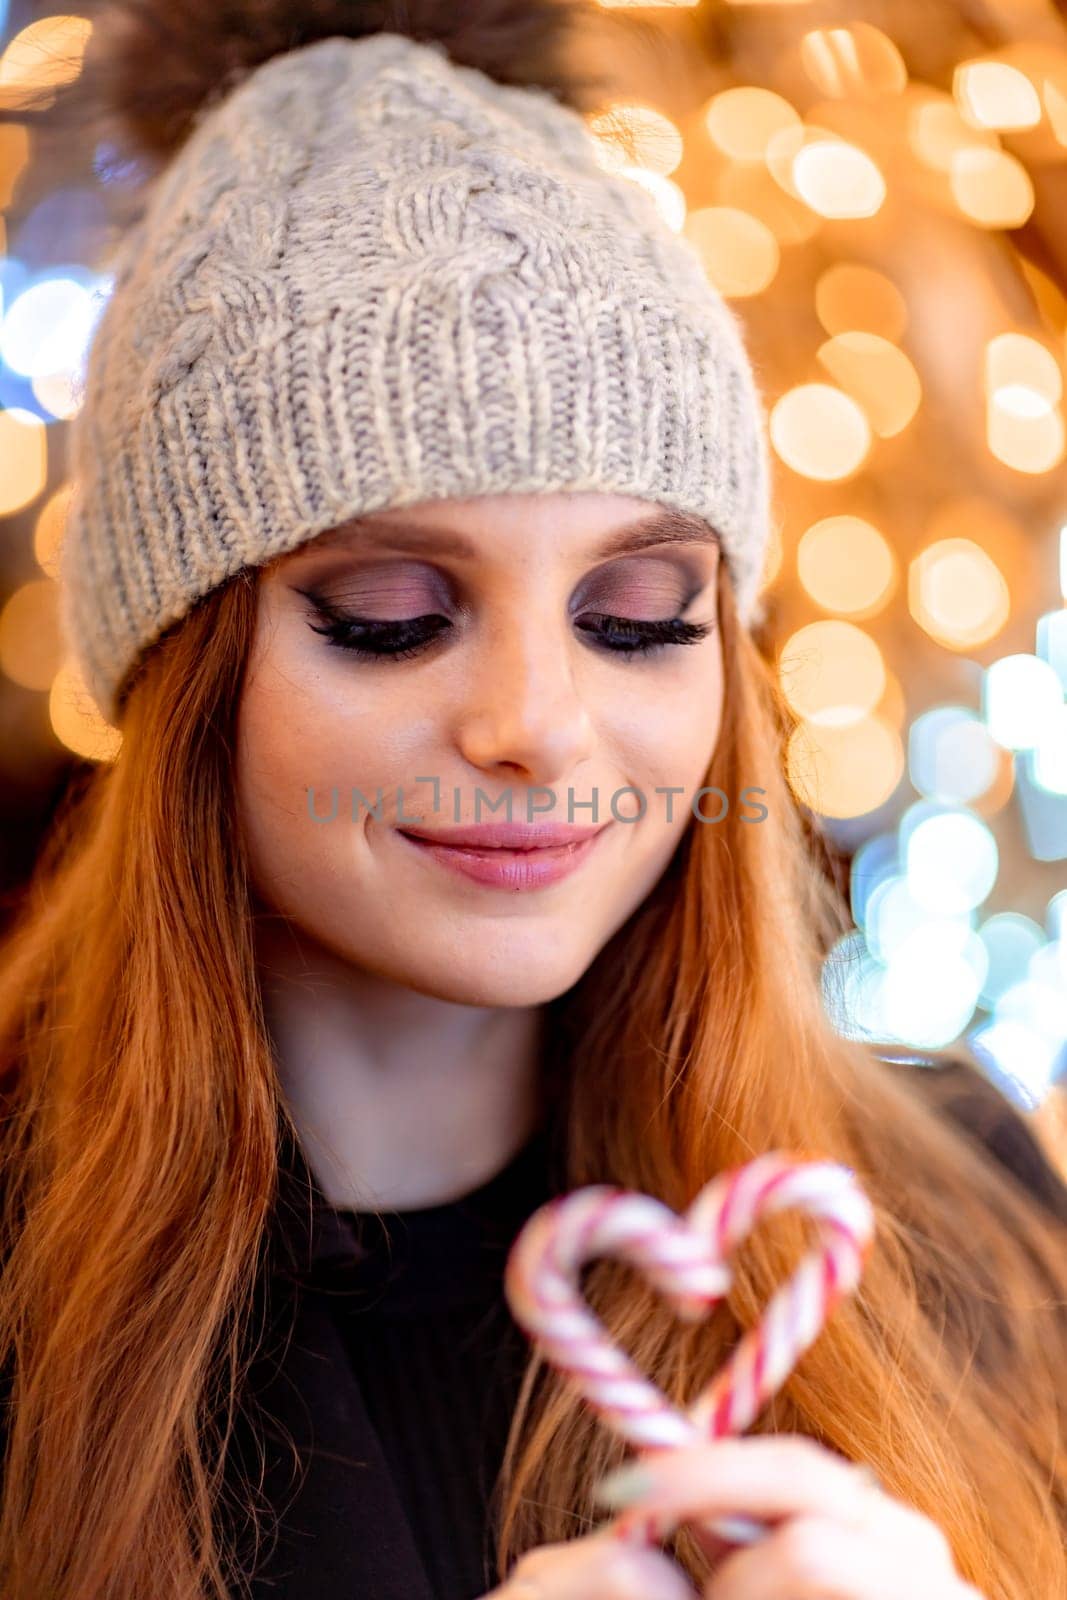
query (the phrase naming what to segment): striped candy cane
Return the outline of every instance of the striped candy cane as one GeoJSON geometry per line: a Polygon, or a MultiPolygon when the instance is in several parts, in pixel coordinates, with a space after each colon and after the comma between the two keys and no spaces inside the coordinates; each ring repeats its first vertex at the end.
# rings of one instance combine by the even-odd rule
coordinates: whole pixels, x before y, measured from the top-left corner
{"type": "MultiPolygon", "coordinates": [[[[647,1454],[743,1432],[784,1382],[842,1298],[856,1289],[872,1244],[874,1226],[872,1207],[848,1167],[772,1152],[716,1176],[681,1215],[649,1196],[607,1185],[589,1186],[549,1201],[530,1217],[511,1247],[505,1270],[504,1290],[514,1318],[567,1380],[621,1436],[647,1454]],[[686,1411],[679,1411],[612,1341],[581,1295],[579,1274],[586,1261],[607,1256],[638,1266],[687,1322],[698,1322],[728,1293],[732,1280],[728,1258],[762,1218],[793,1207],[806,1212],[818,1223],[819,1245],[804,1256],[794,1274],[772,1296],[759,1323],[741,1339],[724,1366],[686,1411]]],[[[631,1542],[652,1543],[671,1533],[674,1524],[661,1513],[616,1521],[611,1531],[631,1542]]],[[[720,1537],[738,1543],[762,1537],[764,1525],[739,1516],[708,1524],[720,1537]]]]}

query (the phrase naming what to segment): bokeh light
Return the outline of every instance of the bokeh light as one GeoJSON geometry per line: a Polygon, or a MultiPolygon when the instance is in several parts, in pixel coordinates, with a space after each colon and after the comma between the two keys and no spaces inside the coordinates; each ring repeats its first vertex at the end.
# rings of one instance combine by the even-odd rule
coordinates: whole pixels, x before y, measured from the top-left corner
{"type": "Polygon", "coordinates": [[[901,833],[909,894],[923,907],[940,915],[955,916],[974,910],[985,901],[995,885],[999,864],[999,852],[993,833],[986,823],[965,809],[927,809],[927,802],[919,802],[902,824],[901,833]]]}
{"type": "Polygon", "coordinates": [[[752,86],[738,86],[719,92],[709,103],[703,116],[709,139],[724,153],[738,160],[751,162],[764,160],[771,140],[784,130],[801,127],[801,120],[794,108],[782,96],[763,88],[752,86]]]}
{"type": "Polygon", "coordinates": [[[869,453],[872,441],[871,429],[863,409],[848,395],[829,384],[809,383],[793,388],[779,399],[770,413],[769,428],[771,441],[780,458],[798,474],[812,479],[829,480],[845,479],[858,471],[869,453]]]}
{"type": "Polygon", "coordinates": [[[1042,113],[1041,101],[1034,85],[1022,72],[1007,63],[990,60],[978,60],[962,63],[955,69],[953,91],[965,118],[976,125],[1001,130],[1016,130],[1034,127],[1040,122],[1042,113]]]}
{"type": "Polygon", "coordinates": [[[790,736],[786,753],[787,773],[791,788],[799,801],[824,818],[855,818],[874,811],[891,797],[904,770],[904,752],[898,732],[877,715],[870,715],[841,728],[802,721],[790,736]]]}
{"type": "Polygon", "coordinates": [[[782,691],[796,714],[824,726],[843,726],[860,720],[877,706],[886,688],[886,662],[873,638],[850,622],[835,620],[813,622],[798,630],[784,644],[779,655],[778,668],[782,691]]]}
{"type": "Polygon", "coordinates": [[[1033,337],[1015,333],[1006,333],[990,341],[985,351],[985,388],[987,397],[1005,412],[1026,420],[1044,416],[1060,402],[1063,394],[1063,377],[1057,358],[1048,347],[1033,337]]]}
{"type": "Polygon", "coordinates": [[[93,25],[87,18],[75,15],[50,15],[31,23],[12,38],[0,57],[0,109],[43,108],[54,102],[56,89],[78,77],[93,25]]]}
{"type": "Polygon", "coordinates": [[[919,794],[948,803],[968,804],[989,791],[996,781],[1000,767],[1000,748],[991,737],[985,723],[976,713],[962,706],[951,705],[933,708],[916,718],[910,728],[908,758],[911,781],[919,794]]]}
{"type": "Polygon", "coordinates": [[[61,664],[64,652],[59,629],[57,584],[51,578],[40,578],[24,583],[10,596],[0,611],[0,669],[14,682],[24,687],[37,690],[48,690],[61,664]]]}
{"type": "Polygon", "coordinates": [[[831,335],[859,332],[870,333],[891,341],[899,341],[907,327],[908,311],[905,297],[889,277],[876,269],[852,262],[842,262],[825,270],[819,277],[815,291],[816,312],[825,330],[831,335]]]}
{"type": "Polygon", "coordinates": [[[1010,592],[1005,579],[988,554],[971,539],[949,538],[932,542],[910,566],[908,576],[909,606],[916,621],[933,638],[952,650],[969,650],[994,638],[1003,628],[1010,613],[1010,592]]]}
{"type": "Polygon", "coordinates": [[[1056,725],[1063,705],[1063,689],[1055,672],[1048,663],[1033,655],[1019,653],[999,658],[987,669],[983,681],[983,716],[992,738],[1005,748],[1018,751],[1032,748],[1044,740],[1056,725]]]}
{"type": "Polygon", "coordinates": [[[121,733],[104,720],[96,707],[78,670],[68,659],[61,665],[54,678],[49,693],[49,717],[55,737],[75,755],[94,762],[105,763],[116,759],[122,744],[121,733]]]}
{"type": "Polygon", "coordinates": [[[1049,472],[1063,461],[1065,453],[1065,428],[1063,414],[1059,407],[1047,407],[1034,413],[1019,415],[1017,395],[1010,395],[1006,405],[999,394],[991,397],[987,407],[987,442],[991,454],[1008,466],[1022,473],[1040,474],[1049,472]]]}
{"type": "Polygon", "coordinates": [[[775,235],[765,224],[746,212],[731,207],[706,207],[690,213],[686,221],[685,234],[699,251],[710,281],[724,295],[731,298],[758,294],[768,287],[774,279],[780,260],[780,249],[775,235]]]}
{"type": "Polygon", "coordinates": [[[810,79],[821,94],[842,98],[859,95],[874,95],[898,93],[904,89],[908,75],[904,60],[895,42],[880,29],[864,22],[853,22],[847,26],[820,28],[806,34],[801,43],[801,60],[810,79]]]}
{"type": "Polygon", "coordinates": [[[885,439],[900,432],[911,422],[921,402],[921,384],[916,370],[906,355],[891,342],[874,333],[852,331],[836,335],[818,348],[818,359],[838,385],[856,401],[868,418],[876,434],[885,439]]]}
{"type": "Polygon", "coordinates": [[[958,151],[952,156],[949,174],[953,196],[961,212],[971,221],[983,227],[1002,229],[1021,227],[1032,214],[1035,198],[1033,184],[1026,169],[1019,160],[1006,151],[970,147],[958,151]]]}
{"type": "Polygon", "coordinates": [[[919,161],[936,172],[951,175],[954,161],[962,153],[977,151],[999,152],[1002,148],[996,132],[979,128],[966,121],[950,96],[923,86],[913,94],[908,123],[908,138],[919,161]]]}
{"type": "Polygon", "coordinates": [[[819,215],[833,219],[864,218],[873,216],[882,206],[887,192],[884,178],[877,165],[866,152],[842,140],[820,138],[802,145],[792,161],[792,180],[798,195],[819,215]]]}
{"type": "Polygon", "coordinates": [[[11,304],[0,327],[0,357],[10,369],[27,376],[41,376],[69,369],[80,360],[95,320],[96,310],[91,293],[81,285],[66,277],[48,277],[24,290],[11,304]]]}
{"type": "Polygon", "coordinates": [[[1028,975],[1031,958],[1047,941],[1043,931],[1033,919],[1015,912],[1002,912],[987,918],[977,932],[987,952],[988,968],[979,1001],[985,1009],[991,1009],[1005,992],[1028,975]]]}
{"type": "Polygon", "coordinates": [[[1053,668],[1067,693],[1067,607],[1046,614],[1038,619],[1036,634],[1036,654],[1053,668]]]}
{"type": "Polygon", "coordinates": [[[868,521],[857,516],[841,515],[822,519],[805,531],[799,542],[797,552],[798,575],[805,590],[822,609],[859,619],[871,616],[885,606],[892,594],[897,579],[897,564],[891,547],[881,532],[868,521]]]}
{"type": "MultiPolygon", "coordinates": [[[[1030,776],[1033,783],[1051,794],[1067,796],[1067,704],[1062,703],[1057,707],[1051,708],[1048,719],[1031,750],[1030,776]]],[[[1067,838],[1065,838],[1065,851],[1067,851],[1067,838]]]]}
{"type": "Polygon", "coordinates": [[[684,152],[684,142],[680,131],[674,122],[662,112],[650,106],[618,102],[607,110],[589,119],[589,127],[601,142],[600,156],[607,167],[637,166],[668,177],[680,165],[684,152]]]}
{"type": "Polygon", "coordinates": [[[33,543],[35,559],[43,571],[52,578],[59,578],[59,554],[73,491],[73,484],[68,482],[55,492],[42,507],[36,519],[33,543]]]}
{"type": "Polygon", "coordinates": [[[37,416],[21,408],[12,407],[0,412],[0,515],[10,515],[33,502],[42,492],[47,481],[48,455],[46,427],[37,416]]]}

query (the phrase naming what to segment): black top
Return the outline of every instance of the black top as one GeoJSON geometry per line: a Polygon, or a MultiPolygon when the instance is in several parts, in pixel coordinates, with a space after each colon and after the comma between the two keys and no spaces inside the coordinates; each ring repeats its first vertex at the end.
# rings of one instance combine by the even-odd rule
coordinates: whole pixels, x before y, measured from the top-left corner
{"type": "Polygon", "coordinates": [[[489,1499],[501,1463],[528,1346],[502,1295],[506,1253],[527,1218],[550,1196],[548,1135],[541,1127],[496,1174],[459,1200],[417,1209],[379,1213],[337,1210],[366,1254],[360,1260],[344,1247],[319,1254],[312,1279],[329,1301],[425,1566],[440,1600],[475,1600],[494,1586],[489,1499]]]}

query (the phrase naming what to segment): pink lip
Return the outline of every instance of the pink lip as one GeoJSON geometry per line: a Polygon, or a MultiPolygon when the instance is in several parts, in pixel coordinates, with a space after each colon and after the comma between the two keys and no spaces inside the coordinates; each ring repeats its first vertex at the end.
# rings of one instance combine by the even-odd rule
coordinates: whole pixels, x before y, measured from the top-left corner
{"type": "Polygon", "coordinates": [[[451,830],[397,830],[416,847],[444,866],[486,886],[520,890],[543,888],[569,875],[587,858],[607,824],[592,828],[568,827],[550,824],[516,824],[504,822],[451,830]]]}
{"type": "Polygon", "coordinates": [[[469,847],[480,850],[499,848],[514,850],[531,850],[576,844],[594,836],[608,824],[580,826],[546,822],[526,823],[507,821],[495,821],[479,824],[439,829],[404,825],[398,830],[410,836],[444,845],[469,847]]]}

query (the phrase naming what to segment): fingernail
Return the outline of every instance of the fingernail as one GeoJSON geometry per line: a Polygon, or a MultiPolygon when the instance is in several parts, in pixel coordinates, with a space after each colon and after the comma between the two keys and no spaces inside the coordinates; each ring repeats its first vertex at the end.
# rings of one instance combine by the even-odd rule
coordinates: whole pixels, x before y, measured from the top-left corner
{"type": "Polygon", "coordinates": [[[629,1463],[605,1476],[594,1489],[594,1498],[600,1504],[615,1508],[625,1507],[651,1492],[658,1481],[645,1465],[638,1463],[629,1463]]]}

